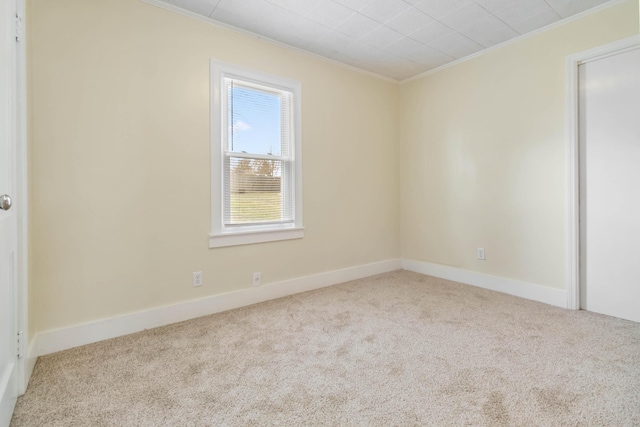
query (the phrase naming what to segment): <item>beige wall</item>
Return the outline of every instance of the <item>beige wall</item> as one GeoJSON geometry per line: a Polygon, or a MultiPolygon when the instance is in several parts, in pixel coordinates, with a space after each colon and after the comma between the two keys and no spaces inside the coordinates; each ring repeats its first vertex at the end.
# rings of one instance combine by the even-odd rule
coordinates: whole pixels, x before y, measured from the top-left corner
{"type": "Polygon", "coordinates": [[[565,214],[565,110],[564,56],[638,33],[638,5],[633,0],[420,79],[399,86],[246,36],[165,11],[137,0],[29,0],[29,105],[31,209],[30,238],[30,334],[249,287],[253,271],[262,271],[264,284],[401,256],[562,288],[564,284],[565,214]],[[305,239],[208,250],[210,222],[209,169],[209,61],[210,57],[301,81],[303,88],[303,139],[305,239]],[[204,272],[204,287],[191,287],[191,272],[204,272]],[[478,245],[487,249],[487,260],[481,263],[474,258],[478,245]]]}
{"type": "Polygon", "coordinates": [[[337,66],[309,55],[298,53],[146,4],[138,0],[34,0],[29,3],[29,94],[31,173],[31,266],[30,301],[31,333],[250,287],[253,272],[262,271],[263,284],[399,257],[399,172],[397,150],[397,85],[337,66]],[[209,58],[217,59],[298,80],[302,83],[304,213],[305,239],[209,250],[210,213],[209,58]],[[192,288],[192,271],[203,270],[204,287],[192,288]]]}
{"type": "Polygon", "coordinates": [[[401,241],[403,258],[427,261],[564,289],[565,271],[565,56],[627,37],[638,33],[638,1],[630,0],[624,3],[502,48],[436,73],[401,85],[400,96],[401,241]],[[486,261],[476,261],[476,247],[486,248],[486,261]]]}

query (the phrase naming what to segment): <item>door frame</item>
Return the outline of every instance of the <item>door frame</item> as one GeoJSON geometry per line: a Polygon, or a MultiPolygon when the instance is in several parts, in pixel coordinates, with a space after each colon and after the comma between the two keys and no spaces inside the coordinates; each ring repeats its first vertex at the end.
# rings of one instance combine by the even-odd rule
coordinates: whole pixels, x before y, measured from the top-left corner
{"type": "MultiPolygon", "coordinates": [[[[8,110],[7,118],[8,140],[11,157],[10,163],[12,187],[9,191],[14,201],[16,236],[14,280],[10,283],[12,297],[10,302],[11,320],[11,329],[8,341],[0,344],[4,346],[8,344],[14,363],[14,372],[18,395],[24,394],[34,363],[27,363],[26,345],[28,326],[28,277],[28,208],[26,202],[28,198],[27,175],[26,98],[26,44],[24,38],[24,30],[25,0],[0,0],[3,5],[3,22],[8,26],[2,29],[2,43],[7,43],[8,51],[6,67],[8,71],[7,80],[2,82],[10,88],[2,102],[7,102],[8,110]],[[8,15],[4,15],[5,9],[8,15]]],[[[3,409],[3,423],[7,414],[3,409]]]]}
{"type": "Polygon", "coordinates": [[[16,16],[8,30],[16,36],[15,49],[10,59],[10,65],[13,70],[10,78],[15,89],[11,95],[12,105],[11,109],[12,131],[15,142],[15,171],[16,187],[13,199],[17,222],[17,249],[16,253],[17,269],[16,302],[15,313],[16,327],[14,331],[17,335],[14,347],[18,354],[16,365],[18,381],[18,395],[25,393],[31,374],[35,365],[35,359],[29,358],[28,307],[28,224],[28,172],[27,105],[27,59],[26,26],[26,0],[0,0],[9,4],[16,16]]]}
{"type": "Polygon", "coordinates": [[[26,0],[15,0],[16,14],[16,37],[20,39],[16,44],[15,66],[16,70],[16,109],[15,113],[16,121],[17,202],[18,212],[18,233],[17,237],[18,249],[17,259],[18,263],[18,325],[21,335],[18,349],[21,355],[18,361],[18,370],[19,376],[18,389],[19,395],[25,394],[36,360],[32,354],[29,339],[29,301],[28,297],[29,283],[28,243],[29,221],[28,163],[27,90],[27,31],[26,0]]]}
{"type": "Polygon", "coordinates": [[[17,297],[18,301],[17,314],[19,339],[17,349],[20,355],[17,365],[18,371],[18,392],[20,396],[25,393],[36,359],[31,357],[29,344],[28,301],[28,259],[28,229],[29,221],[28,212],[29,208],[28,177],[27,102],[27,43],[26,0],[14,0],[16,19],[13,24],[16,38],[14,61],[15,75],[15,109],[16,167],[17,188],[16,201],[18,227],[17,234],[17,297]]]}
{"type": "Polygon", "coordinates": [[[640,34],[631,37],[571,55],[566,57],[566,83],[567,97],[566,101],[567,111],[566,147],[567,175],[566,180],[567,196],[567,250],[566,274],[567,294],[567,309],[580,310],[580,198],[580,185],[579,128],[579,104],[578,69],[579,65],[640,47],[640,34]]]}

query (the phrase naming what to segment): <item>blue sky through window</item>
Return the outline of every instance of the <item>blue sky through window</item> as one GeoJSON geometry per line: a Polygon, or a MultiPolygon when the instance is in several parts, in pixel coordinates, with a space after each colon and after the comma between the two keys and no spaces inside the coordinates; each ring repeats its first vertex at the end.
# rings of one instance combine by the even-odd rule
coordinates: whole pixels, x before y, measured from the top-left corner
{"type": "Polygon", "coordinates": [[[230,151],[251,153],[281,155],[281,100],[278,95],[251,88],[240,86],[231,86],[229,93],[228,115],[229,133],[228,138],[230,151]]]}

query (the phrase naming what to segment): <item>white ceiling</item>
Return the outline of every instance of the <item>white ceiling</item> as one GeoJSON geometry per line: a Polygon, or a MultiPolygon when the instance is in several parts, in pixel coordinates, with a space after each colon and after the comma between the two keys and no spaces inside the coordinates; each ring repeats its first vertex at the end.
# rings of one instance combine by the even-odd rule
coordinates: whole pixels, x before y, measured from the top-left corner
{"type": "Polygon", "coordinates": [[[397,80],[403,80],[480,51],[607,2],[609,0],[161,0],[223,23],[365,70],[397,80]]]}

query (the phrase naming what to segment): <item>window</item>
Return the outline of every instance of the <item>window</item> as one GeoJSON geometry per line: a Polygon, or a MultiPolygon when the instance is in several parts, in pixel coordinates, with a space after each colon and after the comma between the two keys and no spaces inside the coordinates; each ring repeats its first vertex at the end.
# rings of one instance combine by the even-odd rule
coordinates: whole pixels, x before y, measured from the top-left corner
{"type": "Polygon", "coordinates": [[[210,247],[218,247],[299,238],[303,237],[302,218],[301,180],[300,82],[265,74],[212,60],[211,64],[212,164],[212,231],[210,237],[210,247]]]}

